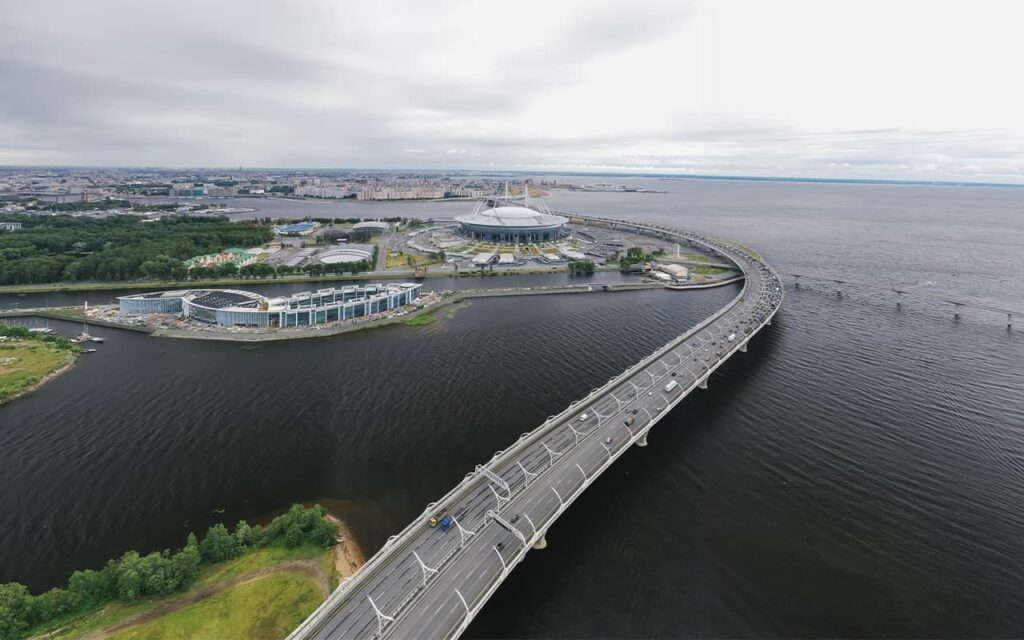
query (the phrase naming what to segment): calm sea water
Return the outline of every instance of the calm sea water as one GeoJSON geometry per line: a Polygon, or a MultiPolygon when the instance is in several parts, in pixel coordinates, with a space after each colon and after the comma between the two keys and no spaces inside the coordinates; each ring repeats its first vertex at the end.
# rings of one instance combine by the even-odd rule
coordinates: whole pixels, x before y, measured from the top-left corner
{"type": "MultiPolygon", "coordinates": [[[[472,624],[469,637],[820,637],[1006,637],[1024,632],[1024,336],[997,315],[967,310],[958,323],[942,304],[910,302],[898,310],[890,296],[851,288],[838,300],[830,287],[790,286],[777,322],[654,430],[649,447],[628,454],[587,492],[549,533],[549,549],[531,554],[472,624]]],[[[664,291],[480,300],[431,326],[405,327],[241,350],[237,345],[155,339],[106,329],[107,343],[43,389],[0,409],[0,580],[19,580],[39,589],[61,582],[73,568],[96,565],[128,548],[151,549],[180,545],[188,531],[284,508],[290,501],[332,498],[349,514],[364,546],[371,552],[491,453],[725,303],[735,288],[696,292],[664,291]]],[[[892,284],[1018,308],[1024,305],[1024,192],[1019,189],[637,180],[631,182],[670,194],[554,193],[551,207],[666,222],[704,230],[757,247],[779,271],[892,284]]]]}

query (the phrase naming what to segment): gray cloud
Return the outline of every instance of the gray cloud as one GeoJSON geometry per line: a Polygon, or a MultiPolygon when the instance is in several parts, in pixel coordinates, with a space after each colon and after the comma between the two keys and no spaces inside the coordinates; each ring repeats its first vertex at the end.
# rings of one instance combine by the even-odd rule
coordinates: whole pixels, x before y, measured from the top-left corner
{"type": "Polygon", "coordinates": [[[232,2],[88,2],[45,0],[6,7],[0,38],[0,163],[213,166],[485,167],[688,171],[890,178],[972,176],[978,179],[1024,181],[1024,146],[1018,134],[998,130],[894,126],[801,128],[765,114],[758,104],[715,106],[719,67],[677,54],[693,41],[714,39],[714,32],[695,30],[693,2],[581,2],[558,11],[544,4],[518,9],[495,3],[461,2],[444,11],[414,2],[341,7],[334,3],[232,2]],[[632,80],[637,73],[654,79],[645,88],[632,80]],[[697,69],[696,76],[681,75],[684,67],[697,69]]]}

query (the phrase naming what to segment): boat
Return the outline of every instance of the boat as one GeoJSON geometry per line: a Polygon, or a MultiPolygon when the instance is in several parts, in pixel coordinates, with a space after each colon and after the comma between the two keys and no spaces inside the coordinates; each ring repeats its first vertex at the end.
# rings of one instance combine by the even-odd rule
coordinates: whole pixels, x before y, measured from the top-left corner
{"type": "Polygon", "coordinates": [[[84,349],[83,348],[82,353],[93,353],[97,351],[97,349],[93,348],[87,348],[89,349],[84,349]]]}
{"type": "Polygon", "coordinates": [[[77,342],[84,342],[88,341],[91,342],[100,343],[104,342],[104,338],[100,337],[91,336],[87,331],[86,325],[83,323],[83,329],[81,334],[77,338],[77,342]]]}

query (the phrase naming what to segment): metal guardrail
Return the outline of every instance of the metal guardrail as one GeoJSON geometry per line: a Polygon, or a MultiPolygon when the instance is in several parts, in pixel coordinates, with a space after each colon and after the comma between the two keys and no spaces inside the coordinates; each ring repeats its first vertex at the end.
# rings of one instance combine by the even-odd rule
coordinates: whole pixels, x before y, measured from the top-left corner
{"type": "MultiPolygon", "coordinates": [[[[733,309],[746,295],[749,284],[745,281],[742,289],[731,301],[702,322],[650,354],[580,400],[573,402],[559,414],[552,416],[531,432],[522,434],[510,449],[496,452],[489,461],[466,475],[463,480],[441,499],[428,505],[424,512],[399,533],[390,537],[381,549],[352,577],[345,580],[316,611],[288,636],[289,640],[297,640],[318,629],[331,610],[334,602],[382,569],[395,556],[406,548],[414,539],[413,533],[423,528],[428,517],[437,510],[437,505],[453,504],[477,488],[497,466],[512,462],[517,455],[550,434],[553,430],[582,409],[586,410],[609,392],[620,386],[625,378],[648,366],[733,309]]],[[[667,403],[666,410],[652,417],[644,428],[631,435],[630,444],[609,455],[604,465],[589,477],[582,469],[585,481],[566,501],[559,495],[560,509],[538,529],[530,522],[534,535],[530,544],[524,544],[507,567],[503,562],[503,572],[471,606],[461,594],[457,592],[468,612],[454,636],[459,636],[508,573],[522,560],[536,541],[542,539],[547,530],[586,487],[637,440],[643,438],[657,422],[694,389],[706,383],[711,374],[737,351],[742,349],[773,318],[777,305],[764,320],[673,400],[667,403]]],[[[627,221],[575,215],[575,219],[582,219],[593,224],[618,226],[699,244],[731,261],[746,275],[747,267],[728,254],[729,250],[736,251],[760,263],[770,271],[777,281],[782,282],[772,268],[745,250],[732,244],[660,226],[627,221]]],[[[423,584],[412,590],[400,604],[397,611],[402,612],[426,587],[428,568],[420,562],[424,575],[423,584]]],[[[464,544],[452,548],[429,574],[434,575],[462,550],[464,544]]],[[[486,516],[470,531],[457,524],[461,535],[471,535],[491,524],[486,516]]],[[[545,474],[555,466],[553,457],[548,466],[538,473],[545,474]]],[[[517,491],[506,498],[513,501],[521,491],[517,491]]],[[[578,436],[573,446],[578,446],[578,436]]],[[[390,625],[395,618],[388,618],[390,625]]]]}

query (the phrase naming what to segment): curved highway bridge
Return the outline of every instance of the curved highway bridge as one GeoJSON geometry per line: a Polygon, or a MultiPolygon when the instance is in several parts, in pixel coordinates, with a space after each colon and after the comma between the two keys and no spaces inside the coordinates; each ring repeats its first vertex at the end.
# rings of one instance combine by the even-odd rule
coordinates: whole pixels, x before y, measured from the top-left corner
{"type": "Polygon", "coordinates": [[[648,430],[693,390],[706,387],[708,377],[734,353],[746,350],[747,342],[770,321],[782,303],[782,282],[776,273],[756,256],[740,246],[703,235],[641,223],[571,215],[574,220],[656,236],[708,250],[723,261],[736,264],[745,276],[742,292],[716,313],[549,420],[467,475],[460,484],[384,545],[352,578],[346,580],[289,638],[296,640],[336,638],[457,638],[529,550],[546,546],[545,532],[591,483],[632,445],[645,446],[648,430]],[[430,517],[450,516],[450,528],[429,525],[430,517]]]}

